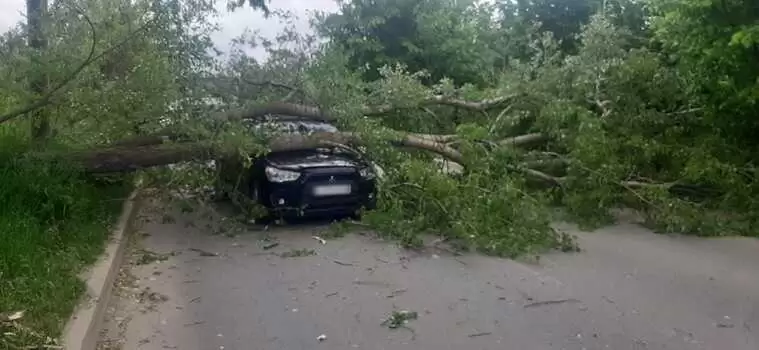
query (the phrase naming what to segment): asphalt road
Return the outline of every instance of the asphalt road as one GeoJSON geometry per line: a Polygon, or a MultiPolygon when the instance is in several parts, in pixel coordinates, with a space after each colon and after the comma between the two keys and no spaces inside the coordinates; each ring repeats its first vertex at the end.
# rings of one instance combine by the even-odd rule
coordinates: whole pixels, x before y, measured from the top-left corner
{"type": "Polygon", "coordinates": [[[432,246],[421,253],[399,249],[393,244],[360,233],[332,239],[323,244],[311,236],[324,234],[325,226],[298,226],[253,233],[219,224],[220,219],[199,212],[164,214],[150,204],[143,210],[138,240],[132,250],[130,264],[125,264],[102,337],[101,349],[224,349],[228,350],[369,349],[417,350],[506,349],[674,349],[759,350],[759,241],[747,239],[700,239],[654,235],[634,225],[621,225],[598,232],[579,234],[582,253],[546,255],[536,265],[475,255],[455,256],[432,246]],[[405,310],[418,313],[416,318],[393,330],[383,323],[392,313],[405,310]],[[279,242],[277,247],[265,240],[266,236],[279,242]]]}

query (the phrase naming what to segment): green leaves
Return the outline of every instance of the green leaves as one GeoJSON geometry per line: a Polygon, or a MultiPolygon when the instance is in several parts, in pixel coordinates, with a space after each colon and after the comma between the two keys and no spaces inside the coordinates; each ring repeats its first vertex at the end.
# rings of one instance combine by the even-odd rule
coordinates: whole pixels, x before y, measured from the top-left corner
{"type": "Polygon", "coordinates": [[[492,76],[493,67],[499,58],[495,49],[495,39],[498,35],[493,30],[492,7],[478,6],[472,1],[439,0],[418,2],[399,0],[385,0],[369,2],[355,0],[343,3],[338,14],[329,15],[316,24],[320,34],[330,39],[349,55],[351,68],[367,67],[364,77],[371,81],[381,77],[379,70],[384,66],[392,66],[398,63],[405,65],[411,72],[426,71],[430,74],[423,82],[434,83],[445,77],[450,77],[459,84],[468,83],[482,85],[492,76]]]}
{"type": "Polygon", "coordinates": [[[730,45],[738,45],[742,46],[747,49],[750,49],[755,46],[759,45],[759,25],[746,25],[742,27],[742,29],[734,33],[730,41],[730,45]]]}

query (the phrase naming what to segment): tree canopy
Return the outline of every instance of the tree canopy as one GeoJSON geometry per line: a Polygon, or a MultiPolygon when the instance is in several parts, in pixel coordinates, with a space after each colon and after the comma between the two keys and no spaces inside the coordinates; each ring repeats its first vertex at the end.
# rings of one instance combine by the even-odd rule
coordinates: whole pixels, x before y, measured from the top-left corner
{"type": "MultiPolygon", "coordinates": [[[[609,222],[618,208],[636,209],[645,219],[645,223],[662,231],[709,235],[752,234],[757,222],[756,180],[759,80],[759,5],[749,0],[579,0],[566,1],[340,0],[338,13],[313,16],[314,33],[297,33],[291,14],[276,10],[277,2],[230,1],[230,8],[251,5],[288,25],[276,38],[262,38],[254,31],[237,39],[230,56],[215,56],[210,36],[216,28],[212,0],[52,1],[43,29],[49,44],[42,50],[27,46],[21,26],[3,35],[0,44],[0,120],[5,129],[29,138],[29,112],[42,112],[50,119],[52,132],[44,147],[63,144],[68,151],[54,153],[85,166],[86,171],[135,170],[166,163],[264,152],[267,148],[296,147],[307,140],[253,137],[239,123],[275,110],[334,120],[344,133],[315,136],[310,142],[358,146],[385,169],[378,210],[365,216],[367,224],[408,244],[418,243],[421,233],[439,234],[458,244],[494,254],[512,256],[552,248],[575,249],[573,239],[550,228],[553,221],[562,218],[593,226],[609,222]],[[40,70],[42,66],[48,83],[41,93],[28,89],[26,81],[40,70]],[[435,168],[442,160],[459,163],[465,169],[459,174],[446,174],[435,168]],[[266,60],[257,60],[248,54],[253,48],[268,52],[266,60]]],[[[214,176],[198,167],[196,172],[173,173],[168,183],[201,184],[214,176]]],[[[41,156],[39,149],[18,156],[41,156]]]]}

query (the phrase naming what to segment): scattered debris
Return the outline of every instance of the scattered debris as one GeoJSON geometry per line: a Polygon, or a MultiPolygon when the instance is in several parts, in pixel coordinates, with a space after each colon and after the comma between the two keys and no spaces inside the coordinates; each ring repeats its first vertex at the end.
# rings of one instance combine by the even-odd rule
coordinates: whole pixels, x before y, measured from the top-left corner
{"type": "Polygon", "coordinates": [[[478,337],[487,335],[491,335],[493,333],[491,332],[479,332],[481,333],[476,333],[470,334],[467,336],[471,338],[478,337]]]}
{"type": "Polygon", "coordinates": [[[381,325],[386,326],[391,329],[395,329],[406,325],[409,321],[418,319],[418,313],[413,311],[402,310],[400,311],[394,311],[381,325]]]}
{"type": "Polygon", "coordinates": [[[22,318],[23,318],[25,312],[24,310],[20,310],[20,311],[0,313],[0,322],[10,322],[18,320],[22,318]]]}
{"type": "Polygon", "coordinates": [[[280,253],[280,257],[285,258],[303,257],[306,256],[316,255],[316,253],[314,250],[310,249],[302,248],[304,249],[293,249],[287,252],[280,253]]]}
{"type": "Polygon", "coordinates": [[[323,245],[327,244],[326,243],[326,240],[318,236],[312,236],[312,238],[318,241],[323,245]]]}
{"type": "Polygon", "coordinates": [[[205,257],[215,257],[219,255],[216,253],[209,252],[201,249],[195,248],[189,248],[189,250],[199,253],[200,256],[205,257]]]}
{"type": "Polygon", "coordinates": [[[36,349],[63,349],[63,347],[58,345],[57,340],[54,338],[37,332],[32,329],[22,325],[18,321],[24,317],[25,310],[20,311],[6,312],[0,312],[0,344],[3,348],[36,349]],[[19,339],[23,339],[27,343],[32,342],[38,344],[33,346],[23,347],[14,346],[13,342],[16,341],[12,338],[19,339]]]}
{"type": "Polygon", "coordinates": [[[353,266],[353,264],[345,262],[338,260],[334,259],[336,260],[333,260],[333,262],[339,265],[346,266],[353,266]]]}
{"type": "Polygon", "coordinates": [[[150,291],[147,289],[139,293],[138,297],[140,302],[144,302],[148,301],[153,303],[164,302],[168,301],[169,297],[165,295],[158,293],[150,291]]]}
{"type": "Polygon", "coordinates": [[[280,243],[275,241],[276,242],[269,242],[263,245],[262,248],[262,249],[267,250],[269,250],[278,246],[279,246],[280,243]]]}
{"type": "Polygon", "coordinates": [[[193,299],[189,301],[189,303],[193,303],[197,302],[201,300],[201,299],[200,295],[199,297],[193,298],[193,299]]]}
{"type": "Polygon", "coordinates": [[[322,334],[317,337],[317,340],[321,342],[321,341],[325,341],[327,338],[325,334],[322,334]]]}
{"type": "Polygon", "coordinates": [[[150,264],[155,262],[166,261],[171,256],[175,255],[175,253],[171,253],[163,254],[154,252],[144,249],[140,249],[135,253],[140,254],[138,259],[135,262],[135,264],[140,265],[145,265],[150,264]]]}
{"type": "Polygon", "coordinates": [[[356,285],[360,285],[377,286],[388,287],[392,286],[389,283],[380,281],[368,281],[356,280],[352,283],[356,285]]]}
{"type": "Polygon", "coordinates": [[[580,301],[581,300],[571,298],[573,299],[567,299],[553,300],[536,302],[524,305],[524,308],[541,307],[539,306],[553,305],[567,303],[579,303],[580,301]]]}
{"type": "Polygon", "coordinates": [[[405,288],[403,289],[394,290],[392,293],[386,296],[388,298],[393,298],[406,292],[408,290],[405,288]]]}

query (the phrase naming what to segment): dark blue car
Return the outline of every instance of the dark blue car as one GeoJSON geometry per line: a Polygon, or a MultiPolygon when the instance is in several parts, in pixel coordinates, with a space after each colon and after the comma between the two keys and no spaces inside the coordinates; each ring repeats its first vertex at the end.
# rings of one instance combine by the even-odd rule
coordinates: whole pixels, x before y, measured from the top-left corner
{"type": "MultiPolygon", "coordinates": [[[[268,212],[268,218],[289,218],[323,216],[337,217],[356,216],[363,210],[375,209],[376,203],[376,166],[362,155],[342,147],[330,147],[277,152],[272,152],[252,160],[252,165],[247,169],[243,169],[242,183],[238,183],[238,190],[254,202],[262,205],[268,212]]],[[[253,128],[254,132],[279,133],[291,134],[295,133],[306,134],[314,132],[338,132],[337,128],[326,122],[319,122],[280,117],[273,117],[265,123],[256,123],[253,128]]],[[[222,176],[229,178],[228,174],[223,174],[231,168],[227,165],[222,167],[222,176]]]]}

